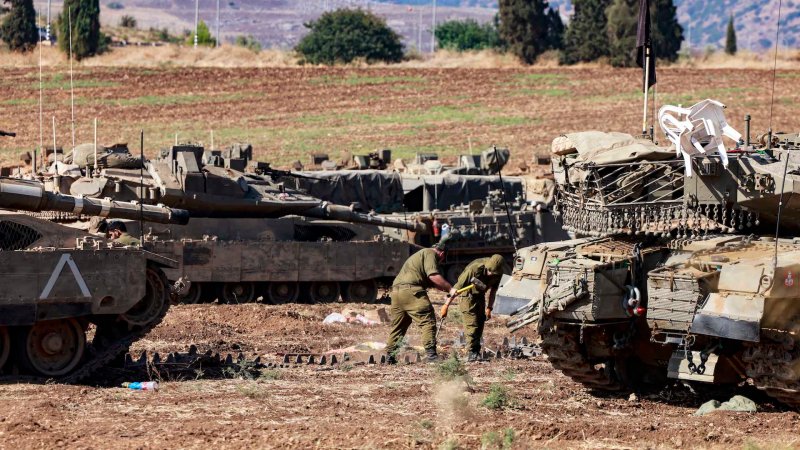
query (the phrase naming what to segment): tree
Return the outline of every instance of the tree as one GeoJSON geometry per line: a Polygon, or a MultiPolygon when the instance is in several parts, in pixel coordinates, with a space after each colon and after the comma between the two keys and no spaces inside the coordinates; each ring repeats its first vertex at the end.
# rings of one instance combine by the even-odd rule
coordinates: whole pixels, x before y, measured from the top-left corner
{"type": "MultiPolygon", "coordinates": [[[[651,2],[650,9],[652,21],[652,35],[655,57],[672,62],[676,61],[684,38],[682,26],[678,23],[677,16],[677,11],[675,6],[673,0],[655,0],[651,2]]],[[[638,7],[636,12],[638,15],[638,7]]]]}
{"type": "MultiPolygon", "coordinates": [[[[211,34],[209,29],[206,23],[202,19],[198,21],[197,30],[197,44],[203,46],[209,46],[214,47],[216,42],[214,38],[211,34]]],[[[186,41],[188,45],[194,45],[194,33],[191,33],[188,37],[186,41]]]]}
{"type": "Polygon", "coordinates": [[[728,24],[727,29],[726,41],[725,46],[725,52],[730,55],[735,55],[737,52],[737,41],[735,29],[733,19],[733,15],[731,14],[728,24]]]}
{"type": "MultiPolygon", "coordinates": [[[[508,50],[520,58],[525,64],[532,64],[540,54],[552,47],[553,41],[561,40],[551,38],[551,33],[557,30],[557,25],[553,22],[555,17],[551,11],[547,0],[499,0],[499,7],[500,24],[499,29],[500,36],[507,46],[508,50]]],[[[560,24],[560,16],[557,20],[560,24]]]]}
{"type": "Polygon", "coordinates": [[[98,54],[102,51],[102,46],[105,40],[100,31],[100,24],[99,17],[100,13],[99,0],[64,0],[63,9],[58,21],[59,37],[59,47],[67,54],[70,49],[70,34],[71,36],[73,57],[78,60],[98,54]],[[70,33],[70,23],[72,28],[70,33]]]}
{"type": "Polygon", "coordinates": [[[563,48],[564,41],[565,27],[558,10],[550,8],[547,13],[548,30],[547,35],[547,45],[548,49],[554,49],[558,50],[563,48]]]}
{"type": "MultiPolygon", "coordinates": [[[[611,64],[620,67],[633,67],[636,63],[636,41],[638,10],[639,0],[614,0],[607,10],[607,26],[611,64]]],[[[676,10],[671,0],[654,0],[650,6],[650,11],[652,23],[651,31],[654,57],[674,62],[677,58],[683,38],[682,27],[677,23],[676,10]]]]}
{"type": "Polygon", "coordinates": [[[606,29],[607,23],[606,10],[611,0],[573,0],[574,12],[564,35],[564,44],[560,59],[563,64],[574,64],[578,62],[590,62],[609,55],[609,42],[606,29]]]}
{"type": "Polygon", "coordinates": [[[137,26],[137,22],[136,18],[130,15],[123,15],[120,20],[120,24],[119,22],[120,27],[127,28],[136,28],[137,26]]]}
{"type": "Polygon", "coordinates": [[[363,58],[369,63],[381,61],[388,62],[400,62],[403,57],[403,47],[399,35],[390,28],[382,18],[360,9],[340,9],[324,13],[319,19],[304,24],[310,31],[298,44],[295,49],[303,57],[303,62],[332,65],[338,63],[349,63],[358,58],[363,58]]]}
{"type": "Polygon", "coordinates": [[[613,67],[633,67],[636,63],[636,48],[638,21],[638,0],[613,0],[613,2],[608,8],[606,12],[607,18],[607,36],[609,44],[609,61],[613,67]]]}
{"type": "Polygon", "coordinates": [[[9,13],[4,19],[2,25],[0,25],[0,36],[7,44],[12,51],[18,51],[25,52],[33,50],[36,46],[39,39],[39,33],[36,23],[36,15],[32,0],[5,0],[5,4],[10,4],[11,8],[9,13]]]}
{"type": "Polygon", "coordinates": [[[490,48],[496,48],[499,43],[498,31],[492,23],[480,24],[476,20],[469,19],[462,21],[454,20],[448,21],[438,24],[435,30],[436,39],[440,48],[445,48],[459,51],[474,50],[480,50],[490,48]]]}

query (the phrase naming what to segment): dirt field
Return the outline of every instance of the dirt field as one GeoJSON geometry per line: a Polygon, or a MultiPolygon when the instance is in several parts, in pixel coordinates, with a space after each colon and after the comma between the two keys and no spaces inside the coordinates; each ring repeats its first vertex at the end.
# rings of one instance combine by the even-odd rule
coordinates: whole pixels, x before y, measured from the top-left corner
{"type": "MultiPolygon", "coordinates": [[[[159,392],[131,391],[121,388],[92,385],[7,385],[0,388],[0,448],[68,448],[451,448],[502,448],[504,440],[512,448],[787,448],[800,446],[800,414],[784,410],[747,389],[743,393],[760,402],[758,414],[718,413],[700,418],[691,415],[702,401],[679,389],[672,395],[653,395],[629,402],[628,395],[596,396],[551,369],[542,357],[531,360],[506,360],[467,365],[470,386],[438,380],[434,366],[423,364],[391,366],[344,365],[326,370],[308,366],[263,371],[259,379],[246,379],[234,373],[215,379],[196,377],[163,381],[159,392]],[[481,405],[494,382],[503,384],[511,398],[509,407],[493,410],[481,405]]],[[[387,326],[321,325],[324,316],[345,307],[375,308],[367,305],[208,305],[174,306],[163,323],[133,348],[137,354],[142,350],[164,352],[184,350],[189,343],[195,343],[201,351],[240,351],[279,362],[278,352],[326,351],[386,338],[387,326]]],[[[506,335],[501,320],[491,320],[486,341],[492,344],[506,335]]],[[[452,342],[459,328],[451,321],[440,335],[440,344],[452,342]]],[[[418,333],[412,331],[410,344],[418,345],[418,333]]]]}
{"type": "MultiPolygon", "coordinates": [[[[307,161],[310,152],[324,152],[337,159],[346,150],[360,155],[379,148],[392,148],[394,157],[411,157],[417,152],[436,152],[448,156],[486,149],[493,144],[511,147],[517,162],[530,159],[532,154],[546,152],[557,134],[593,128],[638,133],[641,126],[640,71],[605,68],[505,69],[413,69],[293,68],[237,69],[78,67],[74,76],[76,143],[92,141],[92,119],[98,117],[100,143],[127,142],[138,152],[140,129],[145,131],[145,152],[150,155],[175,141],[198,141],[210,146],[212,129],[216,148],[243,141],[254,144],[257,158],[284,166],[294,160],[307,161]]],[[[758,70],[667,68],[659,72],[657,103],[689,104],[710,97],[728,104],[730,123],[743,131],[743,114],[751,113],[753,134],[765,132],[769,125],[772,71],[758,70]]],[[[15,163],[21,151],[36,148],[40,136],[38,71],[34,68],[0,68],[0,129],[19,132],[16,139],[0,139],[0,163],[15,163]]],[[[45,144],[52,143],[52,117],[56,118],[57,145],[71,146],[70,87],[68,69],[63,64],[44,68],[42,139],[45,144]]],[[[797,131],[798,94],[795,88],[800,71],[781,70],[778,74],[772,124],[774,130],[797,131]]]]}

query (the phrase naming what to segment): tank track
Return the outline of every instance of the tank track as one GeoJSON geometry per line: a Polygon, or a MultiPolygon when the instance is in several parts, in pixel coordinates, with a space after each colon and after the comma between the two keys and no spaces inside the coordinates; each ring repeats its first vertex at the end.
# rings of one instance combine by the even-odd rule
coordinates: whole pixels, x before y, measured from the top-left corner
{"type": "Polygon", "coordinates": [[[614,375],[595,367],[586,356],[584,348],[580,343],[579,328],[573,327],[567,329],[554,327],[541,327],[540,332],[542,340],[541,346],[551,365],[575,381],[592,389],[607,391],[618,391],[624,389],[624,385],[615,379],[614,375]]]}
{"type": "MultiPolygon", "coordinates": [[[[0,381],[17,381],[38,383],[53,382],[68,384],[76,383],[85,379],[97,371],[128,352],[131,345],[151,331],[155,327],[162,322],[170,306],[169,298],[166,298],[158,315],[145,326],[133,326],[119,320],[115,317],[110,320],[98,323],[94,338],[91,343],[87,343],[83,364],[70,373],[61,377],[51,378],[32,375],[6,375],[0,376],[0,381]]],[[[169,285],[162,272],[158,272],[167,290],[169,285]]]]}
{"type": "Polygon", "coordinates": [[[746,375],[752,379],[754,386],[780,402],[793,408],[800,409],[800,368],[800,347],[795,337],[788,332],[776,331],[771,330],[763,333],[761,343],[749,345],[742,358],[746,366],[746,375]]]}

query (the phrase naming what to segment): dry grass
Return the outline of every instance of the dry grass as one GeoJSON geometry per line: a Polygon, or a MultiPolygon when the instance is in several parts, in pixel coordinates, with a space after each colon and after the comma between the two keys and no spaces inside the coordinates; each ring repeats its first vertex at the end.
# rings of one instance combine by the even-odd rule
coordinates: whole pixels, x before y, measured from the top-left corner
{"type": "MultiPolygon", "coordinates": [[[[301,67],[297,55],[290,51],[268,49],[257,53],[240,47],[225,45],[220,48],[194,48],[180,45],[146,46],[115,48],[105,54],[76,63],[76,67],[191,67],[214,68],[276,68],[301,67]]],[[[426,55],[416,56],[402,63],[389,65],[383,64],[368,65],[363,62],[356,62],[348,66],[354,68],[423,68],[434,69],[457,68],[482,69],[520,69],[526,67],[513,56],[488,50],[462,53],[440,49],[434,56],[426,55]]],[[[743,51],[734,56],[718,51],[707,55],[700,54],[690,58],[683,58],[674,64],[668,65],[662,63],[661,67],[720,69],[772,69],[774,52],[756,53],[743,51]]],[[[24,54],[12,53],[2,48],[0,52],[0,68],[16,68],[38,66],[39,51],[24,54]]],[[[778,53],[778,69],[800,69],[800,50],[782,49],[778,53]]],[[[42,53],[43,65],[48,66],[68,64],[67,57],[55,48],[44,47],[42,53]]],[[[545,52],[531,68],[559,68],[557,52],[545,52]]],[[[580,64],[569,67],[573,69],[601,68],[608,67],[607,61],[580,64]]]]}

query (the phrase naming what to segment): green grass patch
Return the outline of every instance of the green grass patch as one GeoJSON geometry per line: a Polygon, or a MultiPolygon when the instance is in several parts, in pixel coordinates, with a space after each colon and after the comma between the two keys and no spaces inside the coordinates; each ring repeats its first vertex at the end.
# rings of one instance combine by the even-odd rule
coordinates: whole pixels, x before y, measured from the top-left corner
{"type": "Polygon", "coordinates": [[[484,433],[481,437],[481,450],[507,450],[512,448],[515,438],[515,430],[512,428],[507,428],[502,431],[502,433],[493,431],[484,433]]]}
{"type": "Polygon", "coordinates": [[[455,351],[453,351],[450,355],[448,359],[438,364],[436,368],[436,372],[439,379],[445,381],[452,381],[460,379],[464,379],[467,377],[468,373],[464,364],[455,351]]]}
{"type": "Polygon", "coordinates": [[[519,89],[515,89],[511,94],[512,97],[526,97],[530,96],[551,97],[562,97],[568,95],[571,91],[567,89],[559,88],[552,88],[536,89],[523,88],[519,89]]]}
{"type": "Polygon", "coordinates": [[[503,409],[511,405],[512,400],[511,395],[508,390],[503,384],[495,383],[490,386],[490,391],[482,401],[482,405],[490,409],[497,410],[503,409]]]}
{"type": "Polygon", "coordinates": [[[487,124],[498,126],[519,126],[531,124],[535,122],[529,118],[522,116],[495,116],[487,119],[487,124]]]}
{"type": "MultiPolygon", "coordinates": [[[[70,80],[68,76],[61,73],[54,74],[42,81],[42,89],[51,90],[53,89],[66,90],[70,89],[70,80]]],[[[113,87],[120,86],[120,83],[110,81],[91,79],[73,79],[72,86],[77,89],[84,88],[90,88],[113,87]]],[[[37,80],[29,84],[31,89],[38,90],[40,87],[39,81],[37,80]]]]}
{"type": "Polygon", "coordinates": [[[323,85],[356,86],[375,85],[399,83],[426,83],[425,78],[418,76],[378,76],[350,75],[346,77],[340,77],[325,75],[326,76],[316,77],[309,80],[309,83],[313,85],[323,85]]]}
{"type": "MultiPolygon", "coordinates": [[[[193,94],[191,95],[150,95],[130,98],[110,99],[105,99],[101,103],[110,105],[123,106],[158,106],[181,105],[203,103],[223,103],[246,100],[251,97],[255,97],[256,93],[250,92],[238,92],[234,93],[210,96],[193,94]]],[[[87,103],[93,103],[90,99],[87,103]]]]}
{"type": "Polygon", "coordinates": [[[0,105],[12,106],[31,105],[38,104],[38,99],[26,98],[22,98],[20,99],[12,99],[0,101],[0,105]]]}

